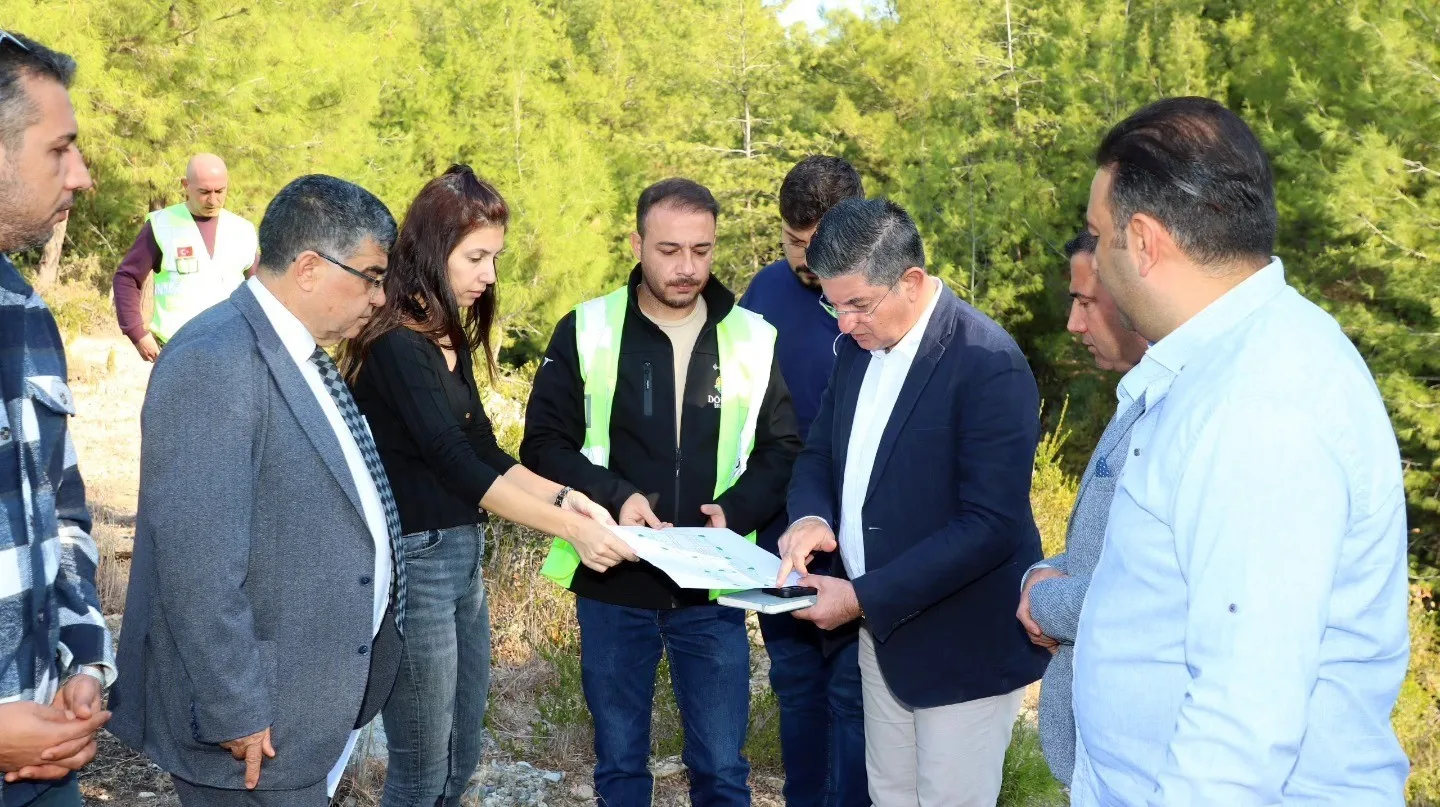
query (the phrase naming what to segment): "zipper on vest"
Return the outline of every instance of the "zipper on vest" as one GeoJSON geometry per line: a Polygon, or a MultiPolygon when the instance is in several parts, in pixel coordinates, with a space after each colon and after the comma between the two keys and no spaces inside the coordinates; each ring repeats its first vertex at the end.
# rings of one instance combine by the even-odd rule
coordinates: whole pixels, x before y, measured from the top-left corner
{"type": "Polygon", "coordinates": [[[653,413],[653,384],[652,363],[647,361],[643,366],[643,415],[647,418],[652,417],[653,413]]]}
{"type": "Polygon", "coordinates": [[[680,501],[681,469],[682,463],[682,454],[678,443],[675,452],[674,498],[675,515],[673,521],[678,522],[678,516],[680,501]]]}

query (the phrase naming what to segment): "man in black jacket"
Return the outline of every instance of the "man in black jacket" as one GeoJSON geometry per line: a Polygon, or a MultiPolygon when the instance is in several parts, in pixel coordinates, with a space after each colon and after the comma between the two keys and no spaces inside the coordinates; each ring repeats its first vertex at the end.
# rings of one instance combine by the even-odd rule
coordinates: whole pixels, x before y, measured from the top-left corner
{"type": "MultiPolygon", "coordinates": [[[[736,306],[733,294],[710,276],[719,206],[706,188],[688,180],[671,178],[649,187],[640,196],[632,248],[639,263],[623,289],[580,305],[558,323],[530,396],[521,460],[535,472],[580,490],[609,509],[622,525],[722,526],[747,536],[781,512],[792,464],[801,447],[792,406],[774,355],[775,331],[758,316],[736,306]]],[[[649,807],[654,784],[647,768],[655,672],[662,653],[668,654],[674,689],[685,728],[684,760],[690,772],[692,804],[748,805],[748,764],[741,754],[748,722],[749,663],[743,611],[713,605],[708,591],[680,589],[656,568],[643,562],[623,563],[601,574],[580,565],[569,546],[557,540],[543,573],[576,593],[582,648],[582,683],[595,724],[596,794],[609,807],[649,807]]]]}

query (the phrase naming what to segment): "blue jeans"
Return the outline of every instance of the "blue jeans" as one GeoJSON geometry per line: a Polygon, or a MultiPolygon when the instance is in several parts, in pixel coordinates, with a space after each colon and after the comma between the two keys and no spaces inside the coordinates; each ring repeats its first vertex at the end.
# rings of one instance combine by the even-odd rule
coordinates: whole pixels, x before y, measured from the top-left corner
{"type": "Polygon", "coordinates": [[[821,631],[812,624],[786,614],[760,615],[759,621],[765,647],[771,661],[770,682],[779,702],[781,751],[785,773],[783,793],[787,807],[869,807],[866,765],[863,702],[857,642],[850,642],[827,658],[822,651],[821,631]]]}
{"type": "Polygon", "coordinates": [[[481,573],[485,533],[482,524],[405,535],[403,539],[407,577],[407,605],[404,648],[396,685],[382,714],[389,747],[389,762],[382,802],[383,807],[457,807],[480,758],[490,674],[490,632],[488,608],[481,573]]]}
{"type": "Polygon", "coordinates": [[[652,610],[615,606],[577,596],[577,615],[581,632],[582,687],[595,725],[595,791],[602,807],[651,807],[653,780],[648,770],[651,720],[656,673],[662,652],[668,656],[673,689],[682,719],[684,734],[683,762],[689,770],[691,804],[697,807],[750,804],[749,765],[742,753],[749,721],[749,644],[744,630],[744,611],[711,604],[668,610],[652,610]]]}
{"type": "Polygon", "coordinates": [[[83,800],[73,773],[57,783],[34,783],[35,787],[29,787],[30,783],[22,789],[28,794],[20,797],[21,788],[10,788],[10,792],[17,794],[13,798],[0,795],[0,804],[4,807],[83,807],[83,800]],[[33,791],[40,787],[46,787],[37,797],[33,791]]]}

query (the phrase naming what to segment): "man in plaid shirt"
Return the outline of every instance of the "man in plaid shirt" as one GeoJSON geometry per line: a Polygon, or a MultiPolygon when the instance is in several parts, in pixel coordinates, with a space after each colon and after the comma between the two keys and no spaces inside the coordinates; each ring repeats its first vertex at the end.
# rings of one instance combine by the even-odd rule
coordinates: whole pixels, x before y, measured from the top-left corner
{"type": "Polygon", "coordinates": [[[84,489],[67,425],[75,406],[68,387],[64,349],[52,314],[3,254],[40,246],[73,204],[74,192],[90,186],[90,177],[75,144],[77,125],[67,91],[75,61],[21,36],[0,31],[0,401],[0,673],[0,806],[79,807],[82,801],[73,774],[95,756],[95,734],[108,718],[101,693],[115,678],[111,641],[101,615],[95,585],[97,549],[90,536],[84,489]]]}

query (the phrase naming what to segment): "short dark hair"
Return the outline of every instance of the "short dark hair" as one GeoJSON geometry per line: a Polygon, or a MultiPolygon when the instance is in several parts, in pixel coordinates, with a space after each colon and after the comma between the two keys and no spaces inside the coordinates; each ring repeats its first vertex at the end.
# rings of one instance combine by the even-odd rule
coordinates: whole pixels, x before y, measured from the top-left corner
{"type": "Polygon", "coordinates": [[[1097,149],[1096,166],[1113,170],[1114,178],[1109,203],[1116,224],[1118,245],[1125,244],[1124,228],[1136,213],[1147,213],[1165,226],[1183,253],[1201,264],[1214,264],[1240,257],[1269,257],[1273,252],[1277,222],[1272,171],[1266,154],[1257,137],[1240,117],[1216,101],[1196,96],[1164,99],[1145,106],[1111,129],[1097,149]]]}
{"type": "Polygon", "coordinates": [[[0,143],[7,151],[6,161],[14,160],[13,152],[21,141],[24,131],[35,124],[38,118],[37,106],[21,84],[24,77],[49,78],[67,88],[71,85],[76,69],[75,60],[70,56],[48,48],[23,35],[13,32],[0,31],[0,143]]]}
{"type": "Polygon", "coordinates": [[[1064,244],[1064,253],[1067,260],[1080,253],[1094,253],[1098,238],[1087,230],[1083,230],[1064,244]]]}
{"type": "Polygon", "coordinates": [[[672,177],[652,184],[641,193],[637,205],[636,231],[643,237],[646,217],[653,207],[664,205],[695,212],[707,212],[717,219],[720,211],[719,204],[709,189],[695,181],[686,178],[672,177]]]}
{"type": "Polygon", "coordinates": [[[806,229],[816,225],[828,210],[845,198],[863,198],[864,192],[860,175],[848,162],[837,156],[811,155],[799,162],[788,172],[781,185],[779,196],[779,211],[784,222],[796,229],[806,229]]]}
{"type": "Polygon", "coordinates": [[[840,201],[821,218],[807,251],[809,269],[824,280],[860,272],[871,285],[888,287],[895,284],[909,267],[925,267],[923,244],[914,221],[904,209],[888,200],[851,198],[840,201]]]}
{"type": "Polygon", "coordinates": [[[313,174],[300,177],[287,184],[268,204],[258,230],[261,268],[274,275],[284,274],[299,254],[308,250],[321,252],[343,261],[357,250],[367,237],[372,238],[388,253],[394,244],[397,230],[393,216],[379,199],[360,186],[331,176],[313,174]]]}

